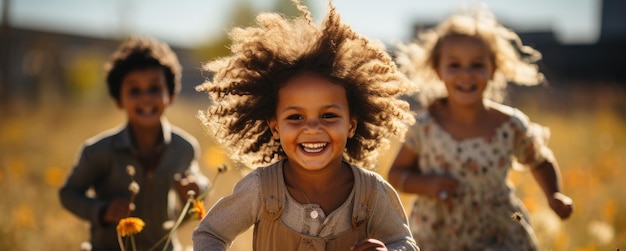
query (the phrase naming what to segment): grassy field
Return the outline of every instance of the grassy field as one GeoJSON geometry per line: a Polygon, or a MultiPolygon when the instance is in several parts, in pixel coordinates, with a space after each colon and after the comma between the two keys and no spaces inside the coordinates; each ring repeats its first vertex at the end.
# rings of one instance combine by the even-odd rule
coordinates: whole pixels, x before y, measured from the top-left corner
{"type": "MultiPolygon", "coordinates": [[[[528,172],[512,172],[510,177],[531,213],[534,225],[543,250],[567,250],[578,251],[626,249],[626,197],[623,180],[626,174],[626,89],[614,87],[596,88],[591,89],[575,88],[524,91],[510,101],[536,121],[551,128],[552,135],[550,144],[561,166],[564,191],[575,200],[575,212],[569,220],[561,222],[547,206],[538,186],[528,172]]],[[[57,97],[38,104],[15,104],[0,109],[0,250],[78,250],[80,243],[88,239],[88,225],[59,206],[58,191],[75,160],[78,148],[82,141],[101,131],[117,125],[123,121],[123,115],[110,100],[81,98],[63,102],[57,97]]],[[[223,163],[233,166],[214,142],[204,131],[196,117],[197,110],[205,108],[206,100],[185,100],[181,98],[166,113],[170,121],[195,135],[201,142],[204,171],[210,178],[215,175],[217,166],[223,163]]],[[[226,174],[220,176],[206,203],[208,207],[220,197],[229,193],[233,185],[244,173],[231,167],[226,174]]],[[[385,175],[398,145],[394,145],[380,160],[378,171],[385,175]]],[[[239,237],[231,250],[250,250],[251,231],[239,237]]],[[[191,245],[190,234],[196,222],[192,221],[182,227],[180,236],[184,244],[191,245]]],[[[400,194],[406,206],[410,205],[411,196],[400,194]]]]}

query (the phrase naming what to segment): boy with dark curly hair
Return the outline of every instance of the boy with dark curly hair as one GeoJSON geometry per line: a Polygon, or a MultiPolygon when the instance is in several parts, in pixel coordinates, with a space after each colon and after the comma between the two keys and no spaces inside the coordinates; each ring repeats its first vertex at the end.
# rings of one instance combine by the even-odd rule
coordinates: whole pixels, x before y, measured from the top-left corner
{"type": "MultiPolygon", "coordinates": [[[[199,145],[196,139],[182,130],[170,124],[163,114],[165,109],[171,104],[180,90],[181,67],[176,56],[167,44],[151,38],[132,37],[124,41],[114,53],[106,67],[108,91],[118,107],[126,113],[126,122],[119,127],[109,130],[85,141],[80,150],[79,158],[66,182],[60,191],[60,198],[63,206],[77,216],[90,222],[90,240],[93,250],[120,250],[116,229],[119,220],[129,216],[140,217],[145,223],[145,228],[135,236],[136,246],[139,250],[146,250],[155,244],[170,231],[162,225],[167,221],[176,220],[175,203],[167,198],[170,191],[176,191],[182,201],[187,201],[187,191],[192,190],[197,194],[207,188],[208,180],[198,169],[199,145]],[[133,181],[139,185],[139,191],[135,196],[128,185],[133,181]],[[90,189],[94,190],[93,197],[85,193],[90,189]]],[[[167,250],[175,249],[179,244],[175,236],[167,250]]]]}

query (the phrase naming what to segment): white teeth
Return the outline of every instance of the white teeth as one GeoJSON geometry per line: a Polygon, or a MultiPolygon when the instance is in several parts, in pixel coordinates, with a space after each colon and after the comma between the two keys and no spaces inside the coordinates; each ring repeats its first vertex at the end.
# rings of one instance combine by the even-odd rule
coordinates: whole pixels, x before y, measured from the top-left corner
{"type": "Polygon", "coordinates": [[[305,143],[301,145],[303,146],[303,150],[310,153],[314,153],[321,152],[327,144],[328,143],[305,143]]]}

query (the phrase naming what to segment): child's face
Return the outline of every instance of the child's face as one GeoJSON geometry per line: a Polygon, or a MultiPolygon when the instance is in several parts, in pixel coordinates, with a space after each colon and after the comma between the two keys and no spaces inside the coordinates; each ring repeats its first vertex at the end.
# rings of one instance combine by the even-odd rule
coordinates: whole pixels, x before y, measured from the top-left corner
{"type": "Polygon", "coordinates": [[[436,72],[445,85],[448,92],[448,97],[450,101],[468,105],[482,102],[483,92],[486,88],[488,81],[492,78],[494,70],[494,65],[490,51],[486,44],[481,40],[474,37],[457,35],[444,38],[440,47],[440,56],[439,63],[436,67],[436,72]]]}
{"type": "Polygon", "coordinates": [[[311,170],[320,170],[330,166],[340,167],[343,152],[348,138],[353,136],[357,123],[356,119],[351,118],[345,90],[342,86],[334,84],[325,78],[316,75],[304,73],[298,75],[287,81],[286,85],[278,91],[278,100],[275,118],[268,122],[275,139],[279,139],[283,149],[289,160],[291,166],[311,170]]]}
{"type": "Polygon", "coordinates": [[[129,122],[133,127],[146,128],[151,128],[160,125],[160,118],[164,111],[165,107],[171,103],[172,99],[168,92],[165,75],[163,69],[159,68],[148,68],[146,69],[134,70],[128,73],[122,80],[120,91],[120,99],[117,106],[126,111],[129,122]]]}

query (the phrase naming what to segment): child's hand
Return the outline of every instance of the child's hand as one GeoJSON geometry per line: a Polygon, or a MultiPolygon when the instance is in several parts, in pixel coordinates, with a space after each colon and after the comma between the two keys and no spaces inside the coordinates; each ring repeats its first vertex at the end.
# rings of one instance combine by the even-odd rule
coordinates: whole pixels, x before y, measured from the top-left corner
{"type": "Polygon", "coordinates": [[[200,190],[193,175],[191,175],[181,178],[180,176],[174,177],[177,182],[175,188],[178,194],[183,201],[187,201],[188,197],[189,197],[188,192],[190,190],[194,191],[195,196],[198,196],[200,190]]]}
{"type": "Polygon", "coordinates": [[[561,193],[554,193],[548,200],[549,205],[556,214],[562,219],[566,219],[570,216],[573,211],[573,200],[569,197],[561,193]]]}
{"type": "Polygon", "coordinates": [[[352,246],[350,250],[355,251],[387,251],[387,249],[384,243],[379,240],[369,238],[371,239],[365,239],[352,246]]]}
{"type": "Polygon", "coordinates": [[[435,176],[432,176],[430,182],[431,180],[430,187],[428,195],[432,197],[441,201],[445,201],[454,195],[459,185],[459,181],[452,177],[448,175],[439,175],[435,176]]]}
{"type": "Polygon", "coordinates": [[[111,201],[105,210],[102,221],[109,223],[117,223],[121,219],[128,216],[130,211],[130,200],[125,198],[119,198],[111,201]]]}

